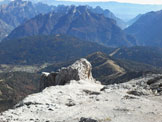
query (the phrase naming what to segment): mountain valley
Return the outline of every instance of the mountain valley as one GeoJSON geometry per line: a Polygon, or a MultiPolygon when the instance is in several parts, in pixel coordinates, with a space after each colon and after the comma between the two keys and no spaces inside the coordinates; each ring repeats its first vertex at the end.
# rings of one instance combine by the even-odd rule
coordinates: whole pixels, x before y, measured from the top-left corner
{"type": "Polygon", "coordinates": [[[58,1],[47,0],[43,2],[36,0],[5,0],[0,2],[0,122],[161,122],[162,118],[162,35],[161,31],[162,25],[162,9],[162,5],[146,5],[131,3],[105,2],[80,2],[58,1]]]}
{"type": "Polygon", "coordinates": [[[143,15],[141,15],[141,16],[136,22],[126,29],[125,30],[127,33],[133,35],[138,41],[137,40],[137,45],[146,46],[162,47],[161,44],[162,46],[162,38],[161,34],[162,35],[161,31],[160,31],[162,27],[161,23],[162,19],[162,11],[160,11],[152,12],[154,11],[147,13],[143,15]]]}

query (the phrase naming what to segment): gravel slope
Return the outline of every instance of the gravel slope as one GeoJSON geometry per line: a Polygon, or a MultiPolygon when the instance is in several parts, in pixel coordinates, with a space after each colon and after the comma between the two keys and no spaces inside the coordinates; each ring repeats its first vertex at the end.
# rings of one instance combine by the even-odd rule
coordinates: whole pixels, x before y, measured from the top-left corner
{"type": "Polygon", "coordinates": [[[79,122],[80,118],[83,117],[91,118],[99,121],[100,122],[110,122],[108,121],[115,122],[162,122],[162,100],[161,96],[155,96],[150,89],[145,83],[150,79],[154,78],[156,75],[151,75],[146,77],[137,79],[135,80],[131,80],[130,82],[117,85],[104,86],[98,83],[88,80],[81,80],[76,82],[75,80],[71,81],[70,84],[62,86],[55,86],[49,87],[44,90],[40,93],[34,94],[29,96],[15,106],[15,109],[8,110],[0,115],[0,121],[7,122],[79,122]],[[135,91],[140,94],[134,94],[130,91],[135,91]]]}

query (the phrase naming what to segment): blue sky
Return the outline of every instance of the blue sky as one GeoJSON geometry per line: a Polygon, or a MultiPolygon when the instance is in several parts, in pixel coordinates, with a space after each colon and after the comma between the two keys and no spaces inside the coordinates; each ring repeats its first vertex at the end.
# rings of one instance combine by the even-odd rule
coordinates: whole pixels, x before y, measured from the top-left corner
{"type": "Polygon", "coordinates": [[[56,0],[59,1],[69,1],[82,2],[100,2],[113,1],[121,2],[128,3],[132,3],[145,4],[162,4],[162,0],[56,0]]]}

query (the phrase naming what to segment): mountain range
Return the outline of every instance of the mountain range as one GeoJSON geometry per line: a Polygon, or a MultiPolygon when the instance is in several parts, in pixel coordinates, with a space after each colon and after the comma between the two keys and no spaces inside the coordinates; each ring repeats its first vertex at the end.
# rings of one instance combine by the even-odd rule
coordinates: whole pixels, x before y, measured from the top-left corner
{"type": "MultiPolygon", "coordinates": [[[[162,85],[162,34],[161,30],[162,26],[162,11],[151,12],[144,14],[140,14],[128,22],[124,22],[108,9],[102,9],[108,7],[116,9],[116,5],[121,8],[118,14],[123,14],[123,5],[127,7],[124,11],[127,11],[126,16],[121,18],[129,19],[130,12],[134,17],[134,14],[139,12],[149,7],[152,7],[148,10],[154,9],[154,5],[149,5],[146,7],[142,5],[111,2],[95,2],[89,3],[93,6],[85,5],[72,5],[68,6],[64,5],[55,6],[46,4],[21,0],[6,0],[4,4],[0,6],[0,41],[0,74],[0,113],[0,121],[6,122],[43,121],[50,122],[48,121],[81,122],[131,122],[151,122],[156,120],[160,122],[162,112],[161,105],[162,85]],[[41,92],[34,95],[29,95],[37,92],[41,92]],[[103,7],[96,6],[97,3],[103,7]],[[2,112],[8,109],[6,112],[2,112]],[[86,117],[92,117],[87,119],[86,117]]],[[[45,0],[48,2],[60,3],[63,1],[45,0]]],[[[68,0],[65,4],[72,4],[68,0]]]]}
{"type": "MultiPolygon", "coordinates": [[[[9,26],[4,29],[7,30],[0,33],[0,38],[1,40],[7,36],[8,36],[9,33],[17,27],[24,23],[28,20],[29,20],[37,15],[42,14],[43,16],[46,12],[47,13],[54,11],[54,13],[60,14],[64,15],[64,13],[68,13],[71,8],[75,6],[68,6],[62,5],[56,6],[52,6],[45,4],[38,2],[40,3],[33,3],[29,1],[18,0],[14,0],[14,1],[7,2],[7,4],[2,4],[0,7],[0,20],[3,21],[6,26],[9,26]],[[9,27],[11,28],[8,28],[9,27]]],[[[107,18],[110,18],[116,21],[116,24],[122,29],[126,27],[126,23],[119,18],[115,16],[112,12],[107,9],[102,9],[102,8],[98,6],[94,8],[93,8],[89,6],[85,6],[88,10],[94,14],[98,14],[103,15],[107,18]]],[[[3,27],[0,28],[4,30],[3,27]]],[[[5,26],[4,25],[0,25],[1,26],[5,26]]],[[[0,24],[2,24],[1,22],[0,24]]]]}
{"type": "Polygon", "coordinates": [[[7,23],[7,24],[11,26],[16,27],[23,23],[27,20],[41,13],[47,13],[53,10],[53,9],[52,5],[51,7],[45,4],[37,3],[39,4],[32,4],[32,3],[28,1],[19,0],[15,0],[8,3],[9,4],[4,4],[0,6],[0,19],[7,23]]]}
{"type": "Polygon", "coordinates": [[[124,30],[128,33],[134,36],[138,41],[138,45],[145,46],[151,46],[162,47],[162,34],[161,30],[162,26],[161,22],[162,20],[162,11],[157,11],[155,12],[150,12],[143,15],[133,24],[126,29],[124,30]]]}
{"type": "Polygon", "coordinates": [[[157,11],[162,9],[162,5],[152,4],[139,4],[127,3],[115,2],[111,1],[105,2],[101,1],[103,2],[91,2],[93,1],[89,2],[73,2],[69,0],[64,1],[58,0],[33,0],[37,3],[38,2],[46,3],[50,5],[74,5],[78,6],[79,5],[88,5],[94,7],[99,6],[105,9],[108,9],[113,12],[116,16],[120,18],[126,22],[130,20],[140,14],[144,14],[151,11],[157,11]]]}
{"type": "Polygon", "coordinates": [[[122,20],[114,15],[111,11],[107,9],[103,9],[99,6],[97,6],[94,8],[90,7],[92,8],[89,7],[90,10],[95,13],[104,15],[105,17],[110,18],[116,21],[116,24],[122,29],[126,28],[127,24],[127,23],[122,20]]]}
{"type": "MultiPolygon", "coordinates": [[[[107,50],[111,49],[104,46],[118,47],[121,49],[114,54],[117,58],[121,58],[131,60],[138,62],[149,64],[155,66],[160,66],[161,56],[161,48],[144,47],[120,48],[123,46],[136,46],[134,45],[143,46],[156,46],[161,47],[161,42],[160,25],[161,15],[162,11],[154,12],[150,12],[146,14],[138,16],[135,19],[136,22],[129,27],[125,29],[125,32],[118,27],[116,22],[111,18],[118,19],[108,10],[104,10],[99,7],[93,8],[89,6],[64,6],[64,5],[56,7],[50,6],[39,3],[34,5],[30,2],[20,1],[22,0],[16,0],[5,6],[9,7],[3,7],[2,5],[3,10],[7,13],[14,11],[15,6],[20,6],[17,8],[21,8],[21,6],[34,6],[34,11],[36,8],[41,10],[38,11],[46,12],[52,9],[55,10],[46,14],[40,14],[31,19],[24,22],[11,32],[6,39],[0,44],[1,50],[1,56],[5,58],[4,62],[2,61],[1,63],[11,63],[13,60],[13,63],[20,63],[26,62],[30,64],[41,63],[39,60],[42,57],[38,57],[33,60],[28,61],[29,58],[24,57],[31,54],[33,58],[38,52],[34,51],[33,55],[30,50],[33,47],[39,47],[39,38],[41,43],[46,43],[45,38],[49,39],[53,37],[48,35],[55,35],[53,40],[55,41],[56,34],[64,34],[71,35],[67,37],[63,37],[63,40],[72,40],[69,38],[78,37],[74,40],[84,41],[83,42],[86,46],[86,40],[96,42],[103,45],[103,49],[107,50]],[[25,47],[27,43],[31,43],[31,46],[25,47]],[[46,35],[48,36],[40,36],[38,35],[46,35]],[[42,10],[38,7],[41,6],[42,10]],[[20,47],[16,46],[17,43],[20,47]],[[155,22],[157,24],[151,24],[155,22]],[[22,39],[16,39],[20,37],[22,39]],[[16,55],[20,53],[20,56],[16,55]],[[24,54],[21,53],[24,51],[24,54]],[[147,40],[149,36],[149,40],[147,40]],[[19,50],[23,50],[22,52],[19,50]],[[156,52],[153,51],[156,50],[156,52]]],[[[2,34],[6,36],[4,32],[9,32],[7,28],[13,28],[7,25],[3,20],[2,23],[2,28],[4,28],[2,34]]],[[[98,48],[100,50],[94,50],[84,54],[84,56],[90,53],[97,51],[103,51],[98,48]]],[[[70,41],[69,41],[69,47],[75,43],[70,41]]],[[[51,61],[57,61],[59,52],[56,59],[52,59],[51,61]]],[[[79,57],[83,56],[83,53],[80,52],[79,57]]],[[[40,51],[43,47],[40,43],[40,51]]],[[[87,42],[87,45],[91,43],[87,42]]],[[[54,50],[50,50],[52,53],[54,50]]],[[[42,61],[45,62],[44,58],[42,61]]],[[[100,44],[100,48],[102,47],[100,44]]],[[[96,46],[98,45],[94,44],[96,46]]],[[[61,59],[58,60],[61,61],[61,59]]]]}
{"type": "Polygon", "coordinates": [[[41,13],[47,13],[53,10],[54,8],[54,6],[49,6],[45,4],[40,3],[34,4],[28,1],[16,0],[15,1],[11,1],[7,4],[4,4],[0,5],[0,36],[0,40],[1,40],[7,36],[14,28],[20,25],[26,21],[37,15],[41,13]]]}
{"type": "MultiPolygon", "coordinates": [[[[127,23],[126,23],[122,20],[114,15],[110,10],[106,9],[104,9],[99,6],[94,7],[94,8],[90,6],[84,5],[88,10],[96,14],[101,14],[105,16],[106,18],[110,18],[116,21],[116,23],[119,27],[123,29],[124,28],[125,28],[127,23]]],[[[67,6],[63,5],[59,5],[55,7],[54,11],[58,13],[67,13],[72,6],[73,6],[75,5],[67,6]]]]}
{"type": "Polygon", "coordinates": [[[69,10],[65,13],[63,12],[59,13],[54,11],[47,14],[41,14],[27,21],[26,22],[15,29],[8,35],[7,39],[10,39],[17,38],[30,36],[41,35],[64,34],[74,36],[83,40],[91,41],[96,42],[109,46],[115,46],[113,47],[120,46],[129,46],[136,45],[136,40],[132,37],[129,36],[117,26],[115,21],[113,19],[107,18],[104,15],[95,13],[90,11],[87,6],[81,6],[75,7],[77,6],[71,6],[69,10]]]}
{"type": "MultiPolygon", "coordinates": [[[[41,3],[39,2],[46,4],[55,6],[59,5],[63,5],[67,6],[76,5],[76,6],[80,5],[84,5],[84,6],[86,5],[91,6],[95,8],[97,6],[99,6],[104,9],[108,9],[112,12],[118,17],[125,21],[126,22],[132,19],[138,15],[140,14],[144,14],[151,11],[156,11],[161,10],[162,6],[162,5],[157,5],[153,4],[155,5],[149,4],[138,4],[128,3],[112,2],[76,2],[68,1],[52,0],[30,0],[31,2],[36,3],[41,3]]],[[[7,4],[13,0],[5,0],[1,2],[0,3],[1,4],[7,4]]]]}

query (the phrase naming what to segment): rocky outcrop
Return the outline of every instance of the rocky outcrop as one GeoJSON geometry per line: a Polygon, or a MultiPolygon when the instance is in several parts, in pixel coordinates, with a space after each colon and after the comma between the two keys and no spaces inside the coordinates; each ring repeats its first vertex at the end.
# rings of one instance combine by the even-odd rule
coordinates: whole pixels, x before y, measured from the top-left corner
{"type": "Polygon", "coordinates": [[[47,87],[51,86],[55,86],[56,84],[55,80],[57,73],[51,73],[43,72],[40,80],[40,89],[39,87],[40,91],[47,87]]]}
{"type": "Polygon", "coordinates": [[[126,83],[104,86],[91,81],[87,79],[78,81],[74,80],[70,81],[68,85],[60,86],[58,85],[49,87],[39,93],[30,95],[18,104],[14,108],[0,114],[0,122],[59,122],[118,122],[161,122],[162,118],[162,98],[158,96],[154,96],[146,84],[149,80],[154,79],[158,75],[152,75],[141,78],[132,80],[126,83]]]}
{"type": "Polygon", "coordinates": [[[75,80],[77,81],[82,80],[86,80],[86,79],[91,81],[93,80],[92,73],[91,74],[92,67],[90,63],[85,59],[81,58],[83,59],[81,59],[77,61],[73,64],[70,66],[69,67],[60,69],[59,72],[48,73],[44,72],[42,74],[40,85],[40,90],[44,90],[43,89],[50,86],[63,85],[70,83],[71,80],[75,80]]]}
{"type": "Polygon", "coordinates": [[[162,95],[162,76],[157,76],[159,77],[156,77],[152,79],[151,79],[146,83],[148,84],[155,95],[162,95]]]}

